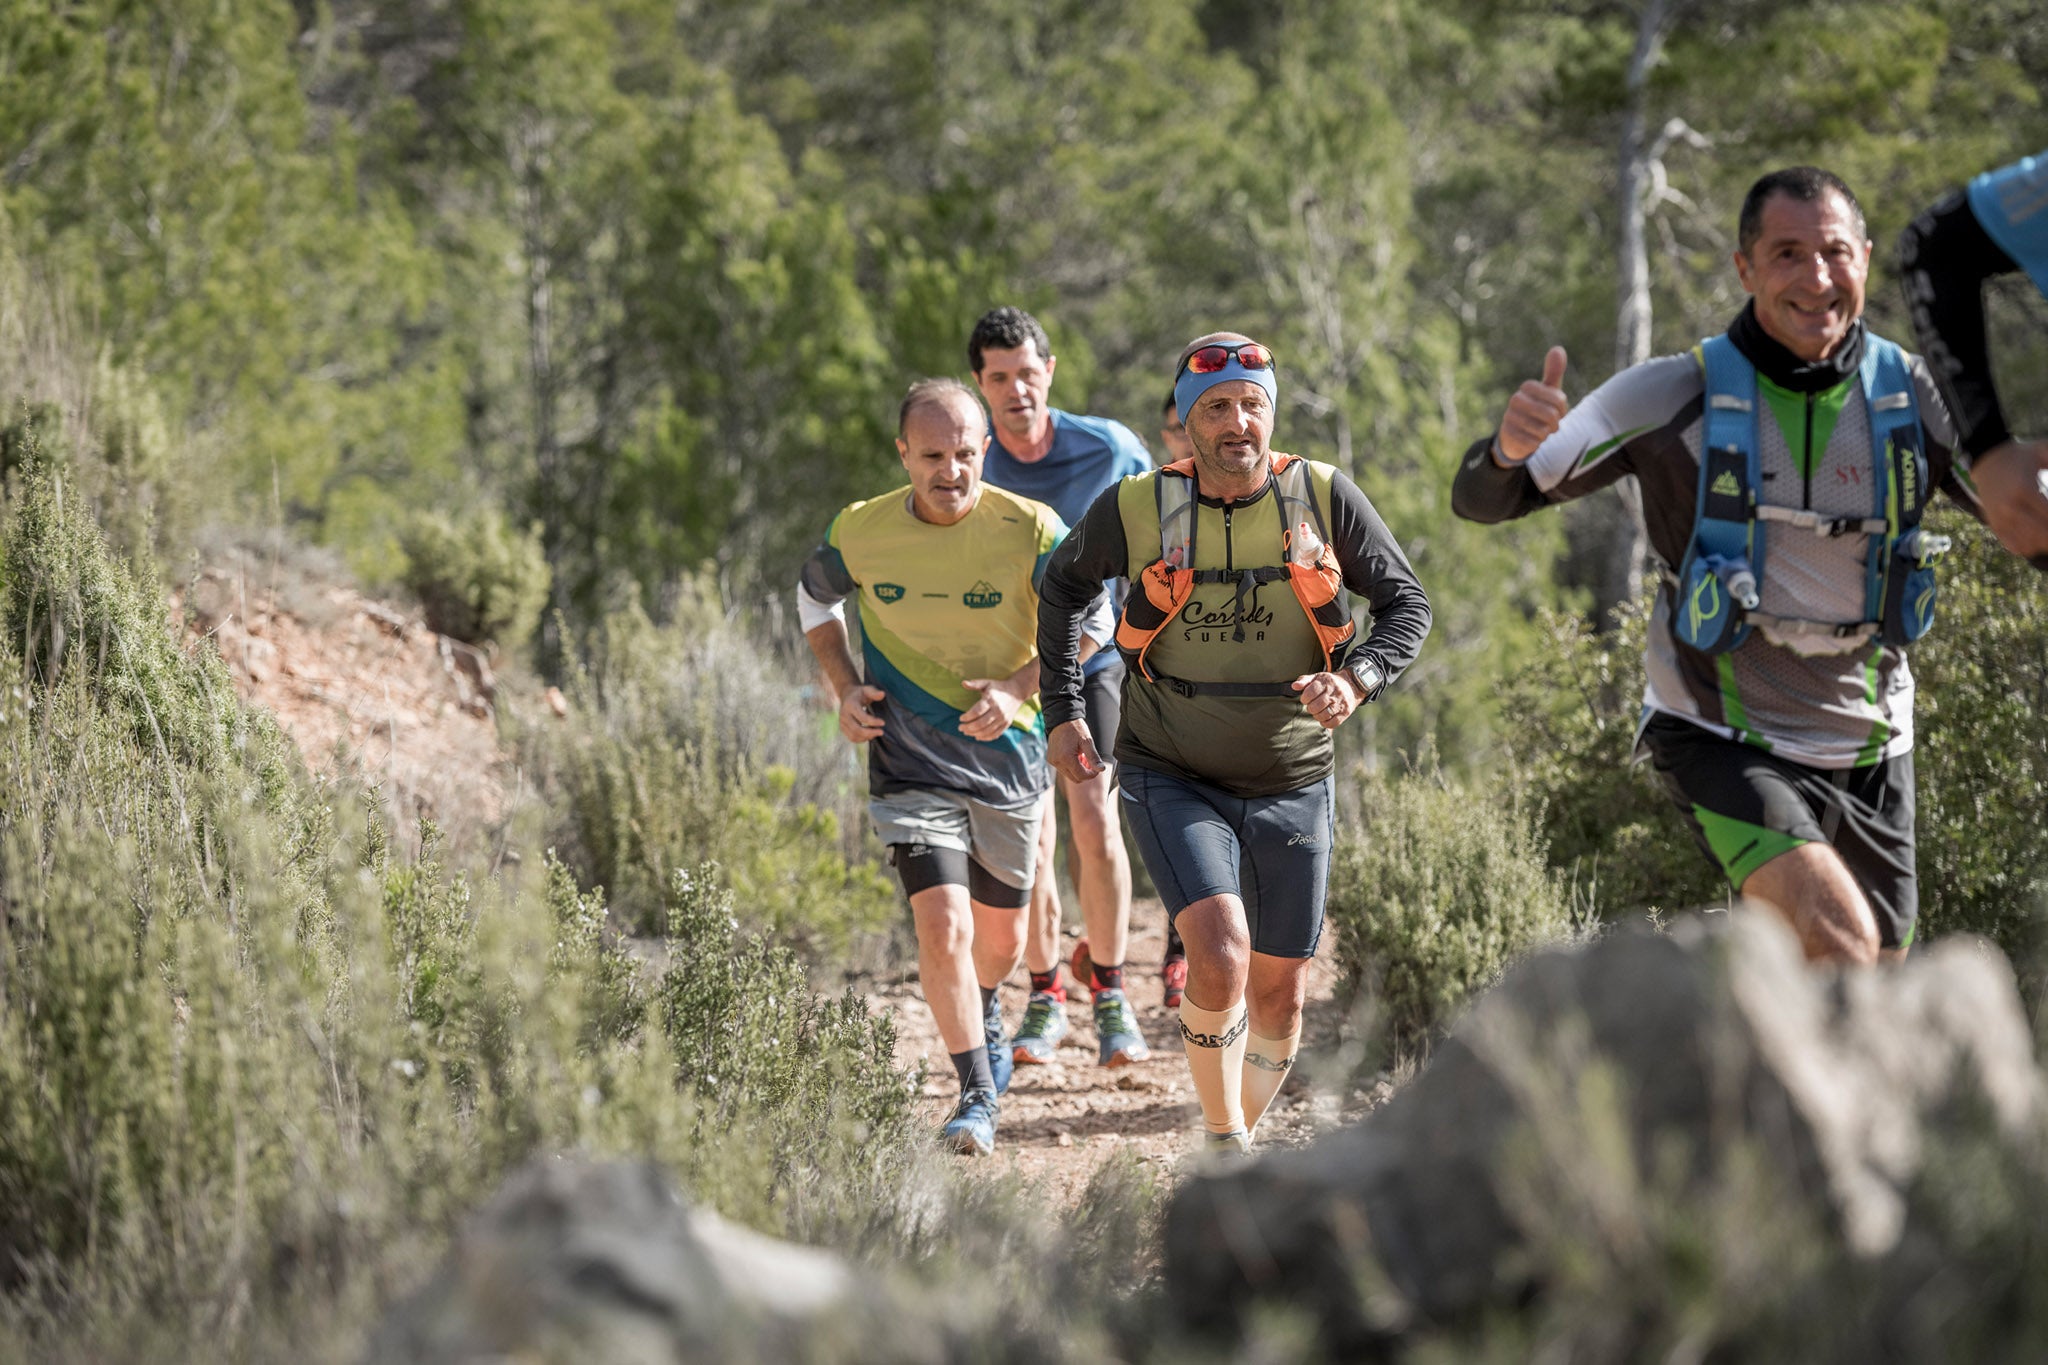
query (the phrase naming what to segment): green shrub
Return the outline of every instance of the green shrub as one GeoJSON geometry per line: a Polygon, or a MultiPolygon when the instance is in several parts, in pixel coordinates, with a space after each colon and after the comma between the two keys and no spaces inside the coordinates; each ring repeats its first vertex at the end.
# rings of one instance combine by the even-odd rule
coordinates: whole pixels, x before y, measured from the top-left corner
{"type": "Polygon", "coordinates": [[[1349,979],[1371,990],[1380,1026],[1397,1045],[1421,1043],[1444,1026],[1463,1001],[1493,982],[1514,959],[1543,943],[1568,937],[1575,929],[1565,886],[1545,862],[1543,849],[1519,804],[1501,792],[1459,784],[1429,771],[1397,777],[1367,776],[1356,791],[1355,816],[1339,833],[1330,875],[1327,915],[1338,933],[1338,957],[1349,979]]]}
{"type": "Polygon", "coordinates": [[[438,632],[476,645],[489,641],[511,651],[528,639],[549,594],[550,575],[537,525],[522,533],[507,525],[499,510],[487,505],[458,517],[438,512],[422,512],[411,519],[402,530],[400,542],[406,561],[404,583],[419,597],[428,625],[438,632]]]}
{"type": "Polygon", "coordinates": [[[1991,937],[2024,969],[2040,961],[2044,896],[2048,890],[2048,741],[2048,591],[2039,572],[2005,551],[1974,522],[1953,514],[1940,519],[1937,528],[1956,537],[1957,547],[1943,567],[1936,624],[1911,655],[1918,690],[1916,745],[1918,860],[1924,933],[1970,932],[1991,937]]]}
{"type": "Polygon", "coordinates": [[[839,958],[903,921],[899,892],[881,870],[866,816],[865,758],[842,741],[827,712],[811,702],[801,676],[748,630],[700,601],[667,627],[656,627],[634,606],[608,617],[591,666],[568,681],[572,715],[564,722],[547,716],[516,731],[523,758],[554,815],[547,837],[584,882],[607,886],[614,907],[628,923],[658,932],[668,886],[676,871],[715,859],[734,888],[739,914],[814,955],[839,958]]]}
{"type": "Polygon", "coordinates": [[[159,597],[115,562],[56,479],[36,470],[5,529],[9,590],[0,663],[0,1354],[18,1358],[349,1358],[382,1299],[415,1280],[456,1219],[535,1152],[570,1149],[652,1156],[679,1173],[696,1201],[772,1233],[824,1234],[868,1227],[910,1158],[911,1088],[891,1064],[892,1031],[853,999],[819,1000],[795,958],[744,935],[732,899],[706,870],[672,882],[662,907],[671,934],[651,979],[610,926],[602,899],[554,865],[534,887],[446,868],[430,826],[412,857],[393,848],[368,799],[310,783],[273,725],[240,707],[210,651],[184,655],[159,597]]]}

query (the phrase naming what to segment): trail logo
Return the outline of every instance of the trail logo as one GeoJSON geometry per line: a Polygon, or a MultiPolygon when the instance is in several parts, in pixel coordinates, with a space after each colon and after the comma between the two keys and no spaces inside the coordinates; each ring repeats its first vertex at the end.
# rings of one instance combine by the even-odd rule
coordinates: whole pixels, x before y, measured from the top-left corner
{"type": "Polygon", "coordinates": [[[901,600],[906,594],[906,588],[902,585],[891,583],[877,583],[874,588],[875,596],[884,603],[893,603],[901,600]]]}
{"type": "Polygon", "coordinates": [[[962,595],[962,601],[969,608],[984,609],[997,607],[1003,599],[1003,594],[994,588],[984,580],[979,580],[962,595]]]}
{"type": "Polygon", "coordinates": [[[1713,494],[1724,496],[1740,496],[1740,486],[1732,471],[1724,470],[1713,483],[1710,490],[1713,494]]]}

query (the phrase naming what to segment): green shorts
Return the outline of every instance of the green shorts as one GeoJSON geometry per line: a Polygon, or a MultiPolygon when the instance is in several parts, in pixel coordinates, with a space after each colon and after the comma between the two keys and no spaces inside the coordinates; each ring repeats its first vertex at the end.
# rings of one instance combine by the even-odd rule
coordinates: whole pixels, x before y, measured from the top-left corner
{"type": "Polygon", "coordinates": [[[1911,750],[1875,765],[1839,770],[1813,768],[1714,734],[1679,717],[1653,712],[1639,736],[1639,751],[1646,750],[1669,795],[1688,819],[1701,846],[1736,891],[1766,862],[1804,843],[1825,842],[1838,853],[1871,904],[1885,948],[1910,945],[1917,916],[1914,779],[1911,750]]]}

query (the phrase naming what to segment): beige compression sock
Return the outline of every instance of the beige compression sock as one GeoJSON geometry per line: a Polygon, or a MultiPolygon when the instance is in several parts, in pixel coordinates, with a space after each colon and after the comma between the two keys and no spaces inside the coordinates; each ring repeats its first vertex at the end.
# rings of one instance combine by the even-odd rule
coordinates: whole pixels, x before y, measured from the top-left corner
{"type": "Polygon", "coordinates": [[[1223,1134],[1245,1130],[1241,1091],[1247,1022],[1245,1005],[1241,999],[1222,1011],[1205,1010],[1185,996],[1179,1010],[1182,1038],[1203,1114],[1205,1127],[1210,1133],[1223,1134]]]}
{"type": "Polygon", "coordinates": [[[1249,1032],[1244,1059],[1241,1090],[1246,1130],[1252,1134],[1280,1088],[1293,1064],[1299,1046],[1300,1032],[1298,1027],[1294,1033],[1283,1039],[1268,1038],[1256,1032],[1249,1032]]]}

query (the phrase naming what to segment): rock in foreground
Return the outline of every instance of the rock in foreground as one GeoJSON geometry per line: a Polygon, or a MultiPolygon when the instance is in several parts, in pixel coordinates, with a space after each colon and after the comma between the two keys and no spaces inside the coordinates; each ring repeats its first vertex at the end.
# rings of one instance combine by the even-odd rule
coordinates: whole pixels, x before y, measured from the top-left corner
{"type": "Polygon", "coordinates": [[[1742,913],[1685,923],[1669,935],[1633,930],[1531,957],[1477,1002],[1421,1075],[1369,1120],[1301,1151],[1284,1152],[1185,1186],[1168,1214],[1167,1285],[1180,1315],[1228,1335],[1262,1296],[1308,1311],[1338,1353],[1364,1351],[1418,1328],[1512,1310],[1540,1296],[1561,1226],[1615,1263],[1655,1237],[1650,1208],[1705,1227],[1709,1203],[1735,1187],[1768,1191],[1758,1207],[1813,1229],[1845,1259],[1872,1260],[1898,1247],[1909,1229],[1909,1192],[1931,1146],[1990,1132],[2006,1143],[2039,1137],[2045,1093],[2009,965],[1978,943],[1945,942],[1898,967],[1847,973],[1808,970],[1790,934],[1766,915],[1742,913]]]}
{"type": "Polygon", "coordinates": [[[933,1359],[939,1354],[935,1336],[907,1341],[897,1328],[885,1350],[859,1345],[876,1326],[867,1310],[878,1297],[837,1256],[758,1235],[684,1203],[668,1177],[653,1165],[564,1160],[536,1161],[517,1173],[469,1220],[439,1272],[422,1291],[392,1314],[372,1343],[367,1359],[385,1363],[580,1360],[652,1365],[739,1360],[814,1359],[933,1359]]]}

